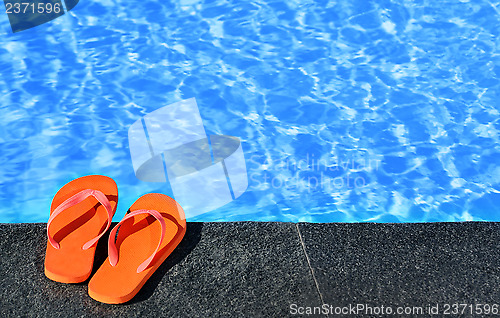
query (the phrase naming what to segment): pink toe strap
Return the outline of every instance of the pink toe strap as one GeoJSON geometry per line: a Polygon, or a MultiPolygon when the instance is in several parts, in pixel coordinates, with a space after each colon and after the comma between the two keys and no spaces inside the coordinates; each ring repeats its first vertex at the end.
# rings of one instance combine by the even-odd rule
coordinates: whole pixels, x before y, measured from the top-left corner
{"type": "Polygon", "coordinates": [[[62,212],[67,209],[78,204],[83,201],[90,196],[94,196],[101,204],[106,210],[108,215],[107,224],[106,228],[96,237],[87,242],[83,245],[82,249],[86,250],[95,244],[104,233],[109,229],[113,215],[113,210],[110,202],[107,198],[101,191],[97,190],[90,189],[86,189],[81,191],[67,199],[63,202],[54,210],[49,219],[47,225],[47,230],[48,240],[54,248],[59,249],[60,247],[59,243],[50,235],[49,230],[50,225],[55,218],[62,212]]]}
{"type": "Polygon", "coordinates": [[[108,242],[108,250],[110,265],[115,266],[118,261],[118,252],[116,247],[115,242],[116,233],[120,225],[125,221],[139,214],[150,214],[156,218],[160,222],[161,226],[161,236],[158,244],[155,250],[152,255],[141,264],[137,269],[137,273],[140,273],[150,265],[161,245],[166,231],[166,224],[164,219],[162,215],[158,211],[154,210],[148,210],[143,209],[139,210],[136,210],[129,213],[111,230],[108,242]]]}

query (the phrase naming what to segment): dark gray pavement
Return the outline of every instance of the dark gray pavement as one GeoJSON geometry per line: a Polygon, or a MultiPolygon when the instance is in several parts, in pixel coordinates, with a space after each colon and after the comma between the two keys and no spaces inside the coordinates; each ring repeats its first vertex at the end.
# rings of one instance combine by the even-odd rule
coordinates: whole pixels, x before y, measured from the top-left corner
{"type": "MultiPolygon", "coordinates": [[[[463,317],[472,316],[477,312],[476,304],[500,304],[500,253],[498,249],[500,237],[500,223],[478,223],[376,224],[371,223],[351,224],[329,223],[331,224],[238,222],[234,223],[188,223],[188,231],[184,240],[132,301],[122,305],[108,305],[97,302],[87,296],[87,284],[62,284],[51,281],[44,276],[43,265],[46,242],[44,224],[0,224],[0,317],[236,317],[302,317],[316,306],[331,311],[330,317],[379,317],[388,315],[375,315],[382,306],[393,310],[393,317],[404,316],[427,317],[431,307],[440,311],[432,317],[443,316],[448,304],[467,304],[463,317]],[[405,306],[415,308],[412,315],[399,315],[394,311],[405,306]],[[335,311],[351,309],[347,315],[336,315],[335,311]],[[352,307],[360,308],[355,314],[352,307]]],[[[103,262],[106,254],[105,244],[99,243],[95,269],[103,262]]],[[[447,317],[453,317],[452,306],[447,317]]]]}

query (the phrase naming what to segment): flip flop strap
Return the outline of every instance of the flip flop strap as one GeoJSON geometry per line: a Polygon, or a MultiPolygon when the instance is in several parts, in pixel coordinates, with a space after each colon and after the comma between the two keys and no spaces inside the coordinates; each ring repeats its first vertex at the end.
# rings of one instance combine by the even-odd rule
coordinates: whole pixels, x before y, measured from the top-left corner
{"type": "Polygon", "coordinates": [[[113,210],[110,202],[107,198],[101,191],[97,190],[90,189],[86,189],[79,192],[67,199],[63,202],[54,210],[49,219],[47,225],[47,230],[48,240],[54,248],[59,249],[60,247],[59,243],[50,235],[49,230],[50,225],[55,218],[62,212],[69,208],[78,204],[83,201],[90,196],[92,196],[98,200],[101,205],[105,207],[108,215],[107,224],[106,228],[96,237],[90,240],[83,245],[82,249],[86,250],[95,244],[105,232],[109,229],[113,215],[113,210]]]}
{"type": "Polygon", "coordinates": [[[141,264],[137,269],[137,273],[141,272],[149,266],[157,253],[162,243],[166,230],[166,224],[164,219],[162,215],[156,210],[152,210],[140,209],[141,210],[136,210],[129,213],[111,230],[108,242],[108,247],[109,261],[112,266],[116,265],[118,261],[118,253],[115,242],[116,233],[120,225],[125,221],[137,215],[142,214],[149,214],[153,216],[160,222],[161,226],[161,236],[158,244],[155,250],[152,255],[141,264]]]}

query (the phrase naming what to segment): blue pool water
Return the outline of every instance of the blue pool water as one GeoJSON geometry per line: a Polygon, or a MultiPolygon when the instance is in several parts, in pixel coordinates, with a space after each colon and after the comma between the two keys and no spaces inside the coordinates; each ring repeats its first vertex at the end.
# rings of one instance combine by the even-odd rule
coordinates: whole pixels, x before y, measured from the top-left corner
{"type": "Polygon", "coordinates": [[[236,200],[216,210],[195,217],[190,221],[233,221],[240,220],[330,222],[413,222],[483,220],[500,221],[500,80],[500,1],[415,1],[319,0],[269,1],[211,0],[147,1],[82,0],[70,13],[35,28],[12,34],[6,14],[0,13],[0,222],[46,222],[53,194],[70,179],[89,174],[105,174],[117,180],[120,196],[116,221],[137,198],[146,192],[168,192],[165,184],[141,182],[134,176],[126,133],[132,123],[162,106],[195,96],[207,133],[232,135],[241,138],[249,179],[248,190],[236,200]]]}

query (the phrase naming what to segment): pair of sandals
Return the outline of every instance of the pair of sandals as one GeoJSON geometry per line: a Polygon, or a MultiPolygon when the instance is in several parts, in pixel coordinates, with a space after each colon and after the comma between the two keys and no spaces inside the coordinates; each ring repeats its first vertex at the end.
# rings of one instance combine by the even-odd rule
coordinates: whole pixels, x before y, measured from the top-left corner
{"type": "MultiPolygon", "coordinates": [[[[88,282],[88,292],[91,297],[100,302],[114,304],[127,302],[135,296],[149,278],[182,240],[186,231],[186,222],[184,212],[178,203],[166,195],[151,192],[141,197],[133,204],[120,222],[111,230],[108,241],[108,257],[88,282]]],[[[117,207],[118,191],[116,183],[109,177],[98,175],[80,177],[68,183],[59,190],[52,201],[50,217],[47,226],[47,234],[48,238],[45,261],[45,275],[52,280],[64,283],[77,283],[86,281],[91,276],[97,242],[108,230],[117,207]]]]}

